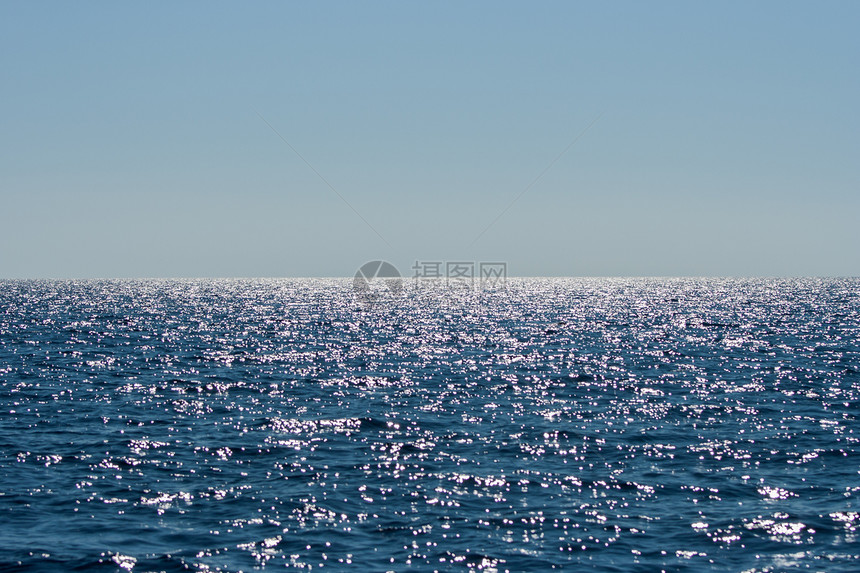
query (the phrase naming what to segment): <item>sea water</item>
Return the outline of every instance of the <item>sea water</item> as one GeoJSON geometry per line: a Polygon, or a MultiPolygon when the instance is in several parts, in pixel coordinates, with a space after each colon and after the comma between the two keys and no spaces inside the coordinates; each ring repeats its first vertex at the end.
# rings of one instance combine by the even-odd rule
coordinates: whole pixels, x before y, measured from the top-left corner
{"type": "Polygon", "coordinates": [[[358,297],[349,279],[265,280],[3,281],[0,293],[0,570],[232,571],[262,569],[470,570],[509,571],[592,568],[610,571],[698,570],[857,570],[860,566],[860,427],[860,279],[511,279],[490,289],[409,285],[395,296],[358,297]]]}

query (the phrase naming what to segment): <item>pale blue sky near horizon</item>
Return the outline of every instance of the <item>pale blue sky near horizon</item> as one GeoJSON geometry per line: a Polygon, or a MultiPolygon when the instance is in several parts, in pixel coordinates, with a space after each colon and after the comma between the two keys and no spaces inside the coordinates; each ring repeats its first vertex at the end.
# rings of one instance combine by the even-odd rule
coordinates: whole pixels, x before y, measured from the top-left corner
{"type": "Polygon", "coordinates": [[[366,260],[388,259],[406,275],[415,261],[506,261],[513,276],[860,276],[860,35],[858,2],[616,2],[262,2],[109,3],[11,2],[0,4],[0,278],[350,276],[366,260]],[[338,192],[334,192],[257,115],[262,115],[338,192]],[[522,193],[521,197],[475,242],[476,236],[522,193]],[[357,216],[336,193],[346,199],[370,225],[357,216]]]}

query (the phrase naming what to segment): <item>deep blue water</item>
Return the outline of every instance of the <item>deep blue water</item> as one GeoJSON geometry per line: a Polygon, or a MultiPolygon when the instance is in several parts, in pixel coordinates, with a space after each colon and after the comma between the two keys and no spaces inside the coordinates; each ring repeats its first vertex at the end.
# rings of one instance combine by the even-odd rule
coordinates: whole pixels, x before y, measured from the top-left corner
{"type": "Polygon", "coordinates": [[[593,568],[612,571],[695,570],[798,570],[855,571],[860,569],[860,428],[860,280],[574,279],[509,279],[506,288],[489,291],[408,288],[401,296],[369,307],[355,296],[347,280],[0,281],[0,571],[90,569],[148,571],[363,567],[368,570],[531,570],[593,568]]]}

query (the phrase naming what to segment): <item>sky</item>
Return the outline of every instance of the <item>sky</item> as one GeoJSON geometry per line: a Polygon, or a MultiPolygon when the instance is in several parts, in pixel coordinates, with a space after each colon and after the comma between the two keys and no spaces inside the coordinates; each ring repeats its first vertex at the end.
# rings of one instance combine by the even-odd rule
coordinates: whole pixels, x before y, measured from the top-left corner
{"type": "Polygon", "coordinates": [[[848,2],[498,2],[75,2],[0,2],[0,278],[223,277],[351,276],[366,260],[389,260],[407,277],[416,261],[507,262],[509,276],[860,276],[860,3],[848,2]]]}

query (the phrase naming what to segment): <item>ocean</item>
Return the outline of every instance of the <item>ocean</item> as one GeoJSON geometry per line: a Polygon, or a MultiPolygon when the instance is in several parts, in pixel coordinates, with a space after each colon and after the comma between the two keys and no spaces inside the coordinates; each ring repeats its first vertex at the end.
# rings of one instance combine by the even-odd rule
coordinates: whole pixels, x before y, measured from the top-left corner
{"type": "Polygon", "coordinates": [[[0,281],[0,571],[242,571],[283,568],[448,571],[542,571],[554,569],[618,571],[855,571],[860,569],[860,427],[860,279],[531,279],[521,278],[487,289],[416,285],[368,300],[354,290],[352,279],[0,281]]]}

